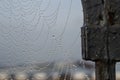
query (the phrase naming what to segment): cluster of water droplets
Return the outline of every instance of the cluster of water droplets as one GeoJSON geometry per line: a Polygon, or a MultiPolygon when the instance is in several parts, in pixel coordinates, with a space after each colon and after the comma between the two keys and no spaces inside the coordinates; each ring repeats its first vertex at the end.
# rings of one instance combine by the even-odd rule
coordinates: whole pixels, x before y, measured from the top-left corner
{"type": "MultiPolygon", "coordinates": [[[[72,61],[73,53],[77,53],[79,52],[74,52],[74,49],[76,49],[76,45],[80,45],[80,25],[77,29],[79,29],[75,34],[76,34],[70,44],[65,43],[70,41],[63,41],[67,38],[64,36],[73,36],[75,35],[68,34],[65,29],[68,29],[68,25],[70,25],[70,21],[71,15],[70,17],[72,10],[73,0],[69,0],[67,6],[67,8],[66,15],[62,15],[64,14],[60,15],[64,10],[62,10],[64,1],[60,0],[8,0],[0,0],[0,54],[0,66],[1,64],[0,72],[4,72],[0,74],[0,78],[8,78],[8,76],[12,77],[11,79],[15,78],[16,79],[23,78],[23,80],[27,78],[31,76],[32,79],[36,78],[36,80],[42,80],[38,78],[41,76],[44,77],[46,76],[45,80],[46,79],[50,78],[52,75],[52,78],[60,78],[60,79],[61,80],[72,80],[74,77],[74,80],[78,80],[79,76],[83,76],[85,80],[89,80],[89,71],[93,71],[93,67],[92,70],[87,70],[86,66],[82,60],[82,59],[77,61],[81,61],[77,64],[76,63],[72,61]],[[59,17],[63,16],[61,15],[65,16],[64,20],[59,17]],[[63,24],[62,21],[59,23],[60,20],[63,20],[63,24]]],[[[80,53],[78,55],[80,58],[80,53]]],[[[77,46],[77,48],[81,48],[79,47],[77,46]]],[[[55,80],[59,80],[59,79],[55,79],[55,80]]],[[[76,31],[71,31],[74,32],[76,31]]]]}

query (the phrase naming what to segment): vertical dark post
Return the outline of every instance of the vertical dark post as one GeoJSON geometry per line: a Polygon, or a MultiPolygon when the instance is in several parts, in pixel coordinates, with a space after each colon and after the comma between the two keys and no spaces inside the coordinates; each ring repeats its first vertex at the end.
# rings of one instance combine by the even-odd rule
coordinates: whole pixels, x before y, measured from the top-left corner
{"type": "Polygon", "coordinates": [[[116,80],[115,77],[115,62],[111,61],[109,64],[105,62],[100,61],[96,61],[95,63],[96,69],[96,80],[116,80]]]}
{"type": "Polygon", "coordinates": [[[94,61],[95,62],[96,74],[96,80],[115,80],[115,65],[117,61],[120,61],[120,4],[120,0],[80,0],[82,1],[84,16],[84,24],[82,28],[81,27],[82,36],[81,34],[82,40],[82,55],[83,59],[88,60],[94,61]]]}

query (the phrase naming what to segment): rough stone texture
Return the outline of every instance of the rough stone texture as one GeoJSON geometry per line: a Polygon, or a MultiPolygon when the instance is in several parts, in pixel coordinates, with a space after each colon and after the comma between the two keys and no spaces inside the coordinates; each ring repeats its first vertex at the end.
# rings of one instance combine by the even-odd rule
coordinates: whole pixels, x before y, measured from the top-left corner
{"type": "Polygon", "coordinates": [[[115,80],[115,65],[117,61],[120,61],[120,0],[82,0],[84,16],[84,24],[82,28],[82,51],[83,59],[88,60],[90,60],[95,61],[96,67],[96,80],[115,80]]]}
{"type": "Polygon", "coordinates": [[[116,24],[117,25],[114,25],[110,27],[109,28],[109,50],[110,58],[111,60],[120,61],[120,25],[116,24]]]}
{"type": "Polygon", "coordinates": [[[101,59],[106,58],[106,54],[105,56],[106,50],[106,29],[104,27],[100,26],[95,27],[97,26],[95,25],[89,25],[89,27],[85,26],[87,27],[84,26],[82,29],[82,35],[85,35],[83,37],[85,38],[82,39],[83,51],[82,49],[83,53],[83,58],[87,60],[97,60],[101,59]]]}
{"type": "Polygon", "coordinates": [[[87,60],[92,60],[107,59],[119,61],[120,59],[120,27],[120,0],[107,0],[108,2],[108,4],[106,10],[105,10],[105,5],[104,0],[82,0],[84,16],[84,26],[82,28],[82,50],[83,58],[87,60]],[[108,18],[104,20],[105,13],[104,13],[106,11],[108,13],[106,13],[108,18]],[[104,25],[104,21],[106,20],[107,24],[104,25]]]}
{"type": "Polygon", "coordinates": [[[84,26],[82,28],[82,54],[84,59],[89,60],[95,60],[102,59],[102,58],[107,56],[105,56],[106,50],[105,52],[106,48],[106,32],[105,27],[101,26],[101,21],[103,21],[103,1],[101,0],[82,0],[83,9],[84,15],[84,26]]]}
{"type": "Polygon", "coordinates": [[[103,4],[102,0],[93,0],[95,1],[91,0],[82,0],[83,9],[84,15],[84,21],[86,25],[86,23],[98,25],[100,24],[100,20],[104,19],[102,17],[102,12],[101,12],[103,9],[103,4]]]}
{"type": "Polygon", "coordinates": [[[109,14],[110,20],[112,23],[112,25],[116,24],[120,24],[120,0],[108,0],[110,1],[109,5],[110,3],[109,14]]]}

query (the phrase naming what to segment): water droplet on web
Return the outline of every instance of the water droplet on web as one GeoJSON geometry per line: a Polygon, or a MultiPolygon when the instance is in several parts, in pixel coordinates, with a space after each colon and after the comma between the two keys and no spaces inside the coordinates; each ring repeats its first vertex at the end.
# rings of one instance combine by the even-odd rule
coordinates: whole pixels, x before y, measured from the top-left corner
{"type": "MultiPolygon", "coordinates": [[[[0,4],[1,4],[0,9],[0,13],[5,13],[4,15],[0,14],[0,17],[5,16],[5,18],[1,20],[0,21],[0,25],[4,24],[0,28],[2,35],[0,33],[0,41],[4,42],[3,46],[8,46],[9,50],[9,54],[8,54],[6,49],[1,49],[4,54],[5,52],[5,56],[3,53],[3,58],[4,60],[0,60],[0,65],[5,65],[5,67],[1,69],[6,72],[7,70],[14,78],[19,79],[28,79],[29,76],[30,79],[41,79],[39,78],[45,79],[49,77],[56,79],[68,80],[72,80],[73,76],[79,77],[77,76],[79,75],[77,74],[73,72],[82,71],[87,73],[87,68],[83,66],[88,66],[90,65],[82,62],[84,61],[77,61],[76,57],[80,57],[81,56],[77,56],[80,54],[79,49],[76,49],[77,45],[75,44],[74,43],[74,48],[70,49],[69,48],[68,44],[72,44],[71,43],[76,35],[73,33],[78,33],[77,31],[77,27],[74,27],[73,31],[72,29],[72,25],[70,25],[71,27],[70,26],[71,31],[70,32],[68,27],[65,31],[62,31],[64,26],[62,26],[67,19],[66,18],[68,15],[66,11],[63,18],[59,19],[61,15],[57,14],[60,13],[59,8],[63,7],[61,4],[61,0],[57,1],[55,7],[52,8],[52,0],[25,0],[21,0],[17,1],[13,0],[12,2],[5,0],[7,1],[2,0],[0,4]],[[7,59],[11,57],[10,61],[7,61],[9,64],[6,65],[5,60],[9,60],[7,59]],[[60,36],[58,35],[62,33],[61,32],[66,32],[61,35],[60,36]],[[43,6],[45,9],[44,11],[42,8],[43,6]],[[7,19],[11,20],[10,21],[9,23],[7,19]],[[74,34],[70,35],[72,33],[74,34]],[[1,39],[4,38],[4,40],[1,39]],[[10,56],[7,55],[11,54],[10,55],[10,56]],[[8,9],[11,8],[10,10],[8,9]],[[5,24],[8,23],[10,24],[5,24]],[[23,73],[18,73],[21,72],[23,73]]],[[[70,8],[75,6],[71,6],[72,2],[69,4],[70,8]]],[[[5,75],[2,75],[4,78],[8,76],[4,74],[5,75]]],[[[84,76],[88,79],[89,76],[84,76]]],[[[72,13],[70,16],[73,16],[72,13]]],[[[67,8],[65,8],[68,12],[67,8]]],[[[79,25],[78,28],[79,30],[79,25]]],[[[1,56],[0,59],[2,58],[1,56]]],[[[48,79],[51,80],[53,79],[48,79]]]]}
{"type": "Polygon", "coordinates": [[[52,35],[53,39],[55,36],[56,35],[52,35]]]}

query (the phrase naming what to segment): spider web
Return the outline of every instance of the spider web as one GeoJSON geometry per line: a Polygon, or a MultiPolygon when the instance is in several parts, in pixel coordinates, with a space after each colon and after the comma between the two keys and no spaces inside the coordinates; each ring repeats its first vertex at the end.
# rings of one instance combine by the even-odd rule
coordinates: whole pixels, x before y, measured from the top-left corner
{"type": "MultiPolygon", "coordinates": [[[[74,60],[76,60],[76,56],[73,55],[77,55],[77,60],[78,58],[80,62],[79,64],[84,61],[79,57],[81,56],[80,51],[80,26],[82,26],[82,22],[80,22],[80,25],[76,27],[76,23],[72,23],[72,22],[74,18],[75,14],[73,14],[74,8],[73,8],[75,1],[71,0],[65,0],[67,1],[59,0],[0,0],[0,63],[1,67],[0,71],[11,73],[11,74],[19,72],[32,73],[39,73],[44,72],[48,74],[47,78],[50,78],[52,74],[57,73],[60,79],[61,80],[72,80],[72,78],[75,72],[79,71],[82,69],[86,69],[85,64],[84,66],[82,65],[80,70],[80,66],[74,63],[74,60]],[[73,27],[75,28],[73,31],[73,27]]],[[[81,4],[79,0],[75,0],[78,2],[81,4]]],[[[83,18],[79,17],[82,21],[83,18]]],[[[78,16],[82,16],[81,14],[78,16]]]]}

